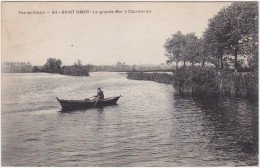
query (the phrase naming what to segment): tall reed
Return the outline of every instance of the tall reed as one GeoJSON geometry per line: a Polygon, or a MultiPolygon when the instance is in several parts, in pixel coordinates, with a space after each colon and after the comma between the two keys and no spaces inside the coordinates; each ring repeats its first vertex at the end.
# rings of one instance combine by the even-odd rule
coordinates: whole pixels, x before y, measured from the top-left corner
{"type": "Polygon", "coordinates": [[[128,73],[128,79],[141,80],[146,80],[169,84],[173,84],[176,89],[181,93],[196,95],[223,95],[228,96],[251,97],[256,98],[258,95],[258,72],[240,72],[236,73],[232,71],[228,70],[223,70],[225,71],[220,72],[213,68],[197,66],[198,67],[182,67],[176,70],[175,70],[173,74],[159,73],[154,73],[132,72],[128,73]]]}

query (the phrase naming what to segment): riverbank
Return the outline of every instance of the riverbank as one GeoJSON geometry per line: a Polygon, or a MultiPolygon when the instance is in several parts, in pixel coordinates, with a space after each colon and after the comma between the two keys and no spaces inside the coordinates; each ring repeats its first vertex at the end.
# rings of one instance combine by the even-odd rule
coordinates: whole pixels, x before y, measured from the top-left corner
{"type": "Polygon", "coordinates": [[[238,72],[236,73],[231,71],[227,71],[219,72],[212,68],[204,67],[183,67],[174,71],[172,75],[164,73],[154,73],[132,72],[128,73],[127,79],[142,80],[147,80],[152,81],[169,84],[173,84],[175,88],[179,91],[179,93],[185,94],[198,95],[212,95],[237,96],[242,97],[257,98],[258,94],[258,72],[238,72]]]}

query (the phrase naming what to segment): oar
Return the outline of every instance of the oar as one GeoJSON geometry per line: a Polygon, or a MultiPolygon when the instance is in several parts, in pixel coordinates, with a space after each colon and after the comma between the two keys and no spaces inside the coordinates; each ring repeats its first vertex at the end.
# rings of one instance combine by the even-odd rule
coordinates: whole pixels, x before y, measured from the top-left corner
{"type": "Polygon", "coordinates": [[[97,99],[93,108],[95,108],[96,105],[98,100],[98,96],[97,99]]]}

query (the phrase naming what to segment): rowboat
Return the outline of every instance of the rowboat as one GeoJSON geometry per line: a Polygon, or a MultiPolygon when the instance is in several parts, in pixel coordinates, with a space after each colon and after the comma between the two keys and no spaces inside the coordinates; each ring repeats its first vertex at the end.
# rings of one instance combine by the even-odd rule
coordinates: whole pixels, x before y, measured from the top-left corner
{"type": "Polygon", "coordinates": [[[95,99],[91,100],[92,99],[78,100],[69,100],[59,99],[57,96],[56,98],[60,104],[62,108],[62,111],[67,111],[81,109],[87,109],[91,108],[100,107],[106,106],[115,105],[118,100],[121,96],[120,94],[120,96],[107,98],[103,99],[101,99],[97,101],[95,99]]]}

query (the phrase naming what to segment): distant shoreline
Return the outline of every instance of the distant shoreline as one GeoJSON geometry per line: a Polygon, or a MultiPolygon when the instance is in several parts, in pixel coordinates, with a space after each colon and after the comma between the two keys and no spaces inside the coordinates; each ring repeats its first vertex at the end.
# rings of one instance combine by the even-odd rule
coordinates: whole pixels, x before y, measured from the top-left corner
{"type": "Polygon", "coordinates": [[[130,70],[132,71],[128,70],[130,71],[89,71],[92,72],[129,72],[127,73],[132,72],[173,72],[173,70],[143,70],[145,71],[138,70],[134,71],[130,70]]]}
{"type": "MultiPolygon", "coordinates": [[[[171,72],[172,74],[173,70],[147,70],[145,71],[91,71],[88,73],[95,72],[124,72],[128,73],[133,72],[171,72]]],[[[71,76],[87,76],[85,75],[71,75],[67,74],[55,73],[41,72],[1,72],[3,73],[7,73],[5,74],[10,73],[42,73],[53,74],[57,74],[71,76]]]]}

